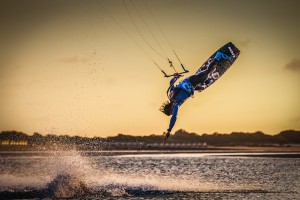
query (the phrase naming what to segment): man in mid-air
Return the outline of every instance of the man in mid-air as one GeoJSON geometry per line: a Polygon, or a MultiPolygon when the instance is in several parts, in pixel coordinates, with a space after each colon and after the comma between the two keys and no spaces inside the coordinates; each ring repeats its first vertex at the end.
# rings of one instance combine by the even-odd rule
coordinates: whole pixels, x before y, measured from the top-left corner
{"type": "Polygon", "coordinates": [[[214,58],[207,61],[207,68],[198,70],[196,74],[186,78],[179,83],[178,85],[174,86],[175,82],[183,75],[176,73],[170,82],[170,86],[167,91],[167,94],[170,101],[164,103],[160,109],[163,113],[169,116],[172,115],[167,132],[165,135],[165,141],[169,138],[171,132],[175,124],[177,117],[179,107],[190,97],[194,95],[195,90],[200,92],[206,87],[210,85],[213,81],[212,79],[219,79],[218,73],[213,73],[216,69],[217,64],[223,59],[228,60],[232,62],[231,57],[221,52],[217,52],[214,58]]]}

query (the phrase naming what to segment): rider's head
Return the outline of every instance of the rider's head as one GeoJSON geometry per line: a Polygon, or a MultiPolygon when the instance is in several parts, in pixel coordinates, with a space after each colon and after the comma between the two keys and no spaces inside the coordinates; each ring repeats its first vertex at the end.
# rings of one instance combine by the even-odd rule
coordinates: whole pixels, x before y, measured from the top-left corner
{"type": "Polygon", "coordinates": [[[173,102],[167,101],[168,102],[164,102],[160,108],[159,110],[168,116],[172,115],[173,109],[173,104],[174,106],[173,102]]]}

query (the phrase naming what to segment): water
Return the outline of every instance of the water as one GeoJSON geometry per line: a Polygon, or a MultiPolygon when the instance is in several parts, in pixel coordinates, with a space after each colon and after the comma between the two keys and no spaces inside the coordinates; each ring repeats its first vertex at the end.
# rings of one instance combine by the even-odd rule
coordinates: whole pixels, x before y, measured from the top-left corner
{"type": "Polygon", "coordinates": [[[0,199],[12,199],[65,198],[80,199],[84,198],[93,199],[299,199],[300,171],[300,161],[299,154],[261,153],[238,153],[234,152],[226,153],[195,153],[187,152],[173,153],[151,152],[81,152],[72,151],[68,152],[49,152],[45,153],[35,152],[0,152],[0,199]]]}

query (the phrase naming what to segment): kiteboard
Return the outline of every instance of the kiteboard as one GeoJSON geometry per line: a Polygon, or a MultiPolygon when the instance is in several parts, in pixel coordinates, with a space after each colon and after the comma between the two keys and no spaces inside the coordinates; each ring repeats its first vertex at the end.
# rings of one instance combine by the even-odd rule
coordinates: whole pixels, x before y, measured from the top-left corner
{"type": "Polygon", "coordinates": [[[214,64],[217,66],[212,68],[211,67],[211,71],[208,76],[208,77],[204,83],[204,84],[197,86],[196,91],[201,92],[205,89],[211,85],[223,75],[232,65],[238,57],[240,53],[240,50],[231,42],[229,42],[216,51],[212,56],[208,58],[206,62],[197,70],[196,74],[202,71],[202,70],[206,70],[210,65],[210,64],[214,64]]]}

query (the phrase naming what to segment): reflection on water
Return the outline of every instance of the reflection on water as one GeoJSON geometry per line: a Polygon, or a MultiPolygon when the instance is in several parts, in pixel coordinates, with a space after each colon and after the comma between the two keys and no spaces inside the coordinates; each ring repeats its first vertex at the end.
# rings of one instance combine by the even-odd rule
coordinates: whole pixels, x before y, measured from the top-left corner
{"type": "Polygon", "coordinates": [[[89,152],[81,153],[75,152],[55,152],[41,153],[37,152],[5,153],[0,153],[0,197],[9,198],[92,198],[99,198],[103,199],[111,197],[147,199],[198,198],[206,198],[255,199],[259,198],[278,199],[296,199],[299,195],[298,187],[300,183],[300,160],[298,154],[273,154],[260,153],[252,154],[231,152],[227,153],[163,153],[159,152],[141,153],[136,152],[118,153],[89,152]]]}

